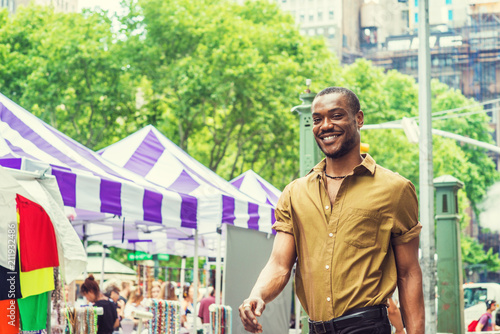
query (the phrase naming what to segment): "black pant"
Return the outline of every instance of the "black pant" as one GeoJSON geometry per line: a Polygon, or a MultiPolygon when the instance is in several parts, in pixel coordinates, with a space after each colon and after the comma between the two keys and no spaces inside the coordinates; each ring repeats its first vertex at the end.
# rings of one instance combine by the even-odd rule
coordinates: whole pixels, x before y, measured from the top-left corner
{"type": "Polygon", "coordinates": [[[350,321],[342,321],[345,315],[327,322],[324,322],[325,326],[320,323],[309,323],[310,334],[391,334],[391,326],[387,316],[387,311],[385,306],[376,306],[374,307],[364,308],[358,312],[358,310],[354,310],[348,313],[351,314],[356,314],[356,317],[350,321]],[[373,310],[379,308],[381,311],[380,316],[373,316],[373,310]],[[370,311],[370,316],[364,317],[366,308],[370,311]]]}

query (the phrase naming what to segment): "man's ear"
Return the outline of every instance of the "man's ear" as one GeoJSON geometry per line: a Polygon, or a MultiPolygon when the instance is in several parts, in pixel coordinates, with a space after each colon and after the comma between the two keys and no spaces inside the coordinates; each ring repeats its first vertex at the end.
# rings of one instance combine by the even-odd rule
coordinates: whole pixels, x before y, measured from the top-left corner
{"type": "Polygon", "coordinates": [[[359,110],[357,114],[356,115],[356,122],[358,126],[358,128],[361,128],[364,124],[364,114],[362,110],[359,110]]]}

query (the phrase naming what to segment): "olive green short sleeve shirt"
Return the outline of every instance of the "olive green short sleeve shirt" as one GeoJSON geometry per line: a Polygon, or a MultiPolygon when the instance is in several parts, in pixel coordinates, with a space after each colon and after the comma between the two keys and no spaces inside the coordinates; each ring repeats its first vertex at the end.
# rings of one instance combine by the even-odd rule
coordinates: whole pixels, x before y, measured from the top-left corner
{"type": "Polygon", "coordinates": [[[343,181],[338,193],[334,206],[332,207],[326,190],[324,172],[326,164],[324,159],[305,177],[295,180],[286,187],[279,200],[275,213],[276,221],[273,227],[276,231],[294,235],[297,255],[296,288],[301,303],[311,319],[315,321],[326,321],[339,316],[352,309],[386,303],[396,287],[397,272],[392,245],[404,244],[418,236],[422,227],[418,220],[418,205],[414,185],[405,178],[378,165],[368,154],[362,162],[343,181]]]}

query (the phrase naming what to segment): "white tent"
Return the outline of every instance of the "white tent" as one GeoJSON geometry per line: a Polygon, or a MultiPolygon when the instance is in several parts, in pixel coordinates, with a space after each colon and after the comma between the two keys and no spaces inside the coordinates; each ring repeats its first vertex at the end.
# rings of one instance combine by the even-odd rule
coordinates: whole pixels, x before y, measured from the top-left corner
{"type": "MultiPolygon", "coordinates": [[[[84,272],[87,260],[85,251],[76,233],[64,214],[64,208],[62,204],[62,200],[56,180],[53,176],[48,176],[0,167],[0,177],[2,181],[0,184],[0,195],[4,203],[12,203],[12,211],[14,219],[16,214],[15,207],[15,196],[18,194],[42,206],[50,218],[53,225],[56,237],[61,273],[66,282],[69,283],[78,277],[84,272]]],[[[2,255],[7,254],[8,244],[8,236],[7,229],[11,210],[4,210],[0,219],[0,235],[2,238],[0,241],[0,246],[2,250],[0,256],[0,265],[9,268],[4,262],[2,255]]]]}

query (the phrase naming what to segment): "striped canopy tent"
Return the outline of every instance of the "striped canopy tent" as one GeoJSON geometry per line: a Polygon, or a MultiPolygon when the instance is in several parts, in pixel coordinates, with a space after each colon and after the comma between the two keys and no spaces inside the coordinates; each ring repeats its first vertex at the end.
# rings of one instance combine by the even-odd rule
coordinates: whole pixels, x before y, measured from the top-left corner
{"type": "Polygon", "coordinates": [[[45,123],[0,93],[0,165],[11,168],[55,175],[65,206],[80,209],[86,212],[103,213],[113,216],[125,217],[129,222],[142,221],[174,228],[196,228],[198,223],[197,217],[198,205],[196,197],[162,187],[146,180],[141,176],[114,164],[45,123]]]}
{"type": "Polygon", "coordinates": [[[227,181],[196,160],[167,138],[154,127],[149,125],[118,142],[99,151],[100,155],[107,160],[134,173],[159,186],[194,197],[198,199],[198,210],[196,216],[198,224],[198,230],[201,234],[215,231],[213,223],[220,224],[225,223],[270,233],[274,218],[274,209],[269,203],[259,201],[238,190],[227,181]]]}
{"type": "Polygon", "coordinates": [[[279,190],[252,170],[249,170],[230,181],[230,183],[244,193],[250,196],[259,202],[263,202],[267,203],[273,207],[276,207],[279,198],[282,192],[279,190]]]}

